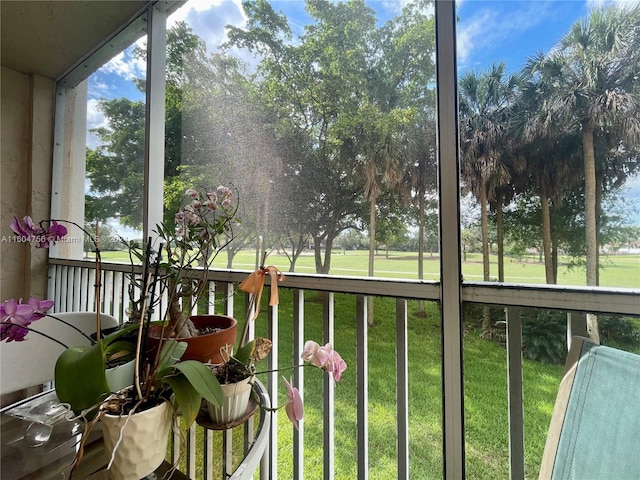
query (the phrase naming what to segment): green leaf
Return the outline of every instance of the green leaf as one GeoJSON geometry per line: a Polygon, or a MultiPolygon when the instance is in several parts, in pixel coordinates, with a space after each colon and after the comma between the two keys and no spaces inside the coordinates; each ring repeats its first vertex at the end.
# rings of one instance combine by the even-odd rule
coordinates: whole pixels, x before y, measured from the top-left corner
{"type": "Polygon", "coordinates": [[[212,371],[201,362],[193,360],[189,360],[178,363],[173,367],[177,369],[182,373],[201,396],[208,401],[218,406],[222,405],[224,399],[222,389],[217,379],[212,371]]]}
{"type": "Polygon", "coordinates": [[[255,340],[253,340],[243,345],[245,346],[240,347],[234,355],[234,358],[240,362],[246,365],[253,353],[255,346],[255,340]]]}
{"type": "Polygon", "coordinates": [[[168,368],[176,364],[185,352],[187,348],[187,342],[180,342],[170,339],[163,343],[163,344],[160,356],[160,363],[157,368],[159,372],[168,368]]]}
{"type": "Polygon", "coordinates": [[[120,337],[130,332],[134,331],[138,329],[138,325],[130,325],[126,327],[118,330],[106,336],[102,340],[106,346],[116,341],[120,337]]]}
{"type": "Polygon", "coordinates": [[[64,351],[57,360],[54,373],[56,393],[61,402],[70,404],[72,409],[77,412],[95,405],[109,390],[105,373],[105,355],[103,342],[99,341],[93,346],[84,346],[72,347],[64,351]]]}
{"type": "Polygon", "coordinates": [[[187,378],[184,375],[181,374],[177,375],[169,376],[164,379],[168,385],[172,388],[178,406],[184,417],[187,428],[193,424],[201,407],[202,397],[191,384],[187,378]]]}

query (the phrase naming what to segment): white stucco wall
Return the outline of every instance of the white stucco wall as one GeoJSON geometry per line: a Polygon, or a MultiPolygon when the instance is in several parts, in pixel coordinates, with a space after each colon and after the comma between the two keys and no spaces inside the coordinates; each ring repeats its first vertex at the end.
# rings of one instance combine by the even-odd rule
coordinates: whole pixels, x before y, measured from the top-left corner
{"type": "Polygon", "coordinates": [[[46,299],[47,285],[47,251],[25,244],[11,241],[14,237],[9,225],[14,215],[20,217],[30,215],[35,219],[47,219],[50,215],[53,121],[55,82],[43,77],[26,75],[2,66],[0,79],[1,83],[0,176],[0,236],[2,240],[0,244],[0,301],[9,298],[27,298],[31,295],[46,299]]]}

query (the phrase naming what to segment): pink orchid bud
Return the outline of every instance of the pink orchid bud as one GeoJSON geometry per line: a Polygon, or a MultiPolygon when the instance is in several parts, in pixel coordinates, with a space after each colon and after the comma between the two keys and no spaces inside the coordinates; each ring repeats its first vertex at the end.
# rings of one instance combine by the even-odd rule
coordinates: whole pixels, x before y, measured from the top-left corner
{"type": "Polygon", "coordinates": [[[285,406],[285,409],[287,416],[292,423],[295,429],[298,430],[298,422],[303,418],[304,410],[303,402],[298,389],[292,386],[283,376],[282,378],[287,389],[287,402],[285,406]]]}

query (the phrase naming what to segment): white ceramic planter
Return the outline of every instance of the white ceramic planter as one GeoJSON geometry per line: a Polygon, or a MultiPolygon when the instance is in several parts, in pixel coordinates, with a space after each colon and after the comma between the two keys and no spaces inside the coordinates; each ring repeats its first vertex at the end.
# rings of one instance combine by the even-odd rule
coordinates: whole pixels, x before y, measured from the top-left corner
{"type": "Polygon", "coordinates": [[[108,385],[111,392],[115,392],[133,385],[135,366],[135,359],[132,359],[130,362],[111,368],[106,369],[105,373],[108,385]]]}
{"type": "Polygon", "coordinates": [[[101,420],[103,427],[103,434],[105,447],[110,461],[116,444],[123,428],[122,439],[115,452],[115,458],[109,470],[110,477],[114,480],[128,480],[141,479],[154,471],[164,460],[166,453],[168,435],[171,427],[173,408],[169,402],[164,402],[159,405],[131,416],[102,415],[101,420]]]}
{"type": "Polygon", "coordinates": [[[224,400],[222,406],[219,407],[208,402],[208,409],[209,415],[213,423],[219,425],[228,425],[243,417],[247,413],[252,387],[252,381],[253,377],[249,377],[239,382],[232,384],[225,384],[221,385],[223,392],[224,400]]]}

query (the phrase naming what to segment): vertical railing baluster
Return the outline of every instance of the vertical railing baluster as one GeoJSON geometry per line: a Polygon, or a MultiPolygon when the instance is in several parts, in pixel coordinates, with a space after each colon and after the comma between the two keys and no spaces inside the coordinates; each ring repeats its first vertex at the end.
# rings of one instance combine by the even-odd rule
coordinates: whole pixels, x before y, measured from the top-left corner
{"type": "Polygon", "coordinates": [[[524,460],[524,427],[523,394],[522,329],[521,321],[522,309],[518,307],[510,307],[506,309],[507,323],[507,364],[508,386],[509,434],[510,480],[523,480],[525,475],[524,460]]]}
{"type": "Polygon", "coordinates": [[[409,408],[408,397],[408,350],[407,327],[407,300],[398,298],[396,301],[396,394],[397,416],[397,459],[398,469],[397,476],[398,480],[404,479],[409,480],[409,433],[408,412],[409,408]]]}
{"type": "Polygon", "coordinates": [[[368,362],[368,339],[367,330],[368,326],[367,303],[367,297],[362,295],[356,295],[356,348],[357,352],[356,363],[356,406],[357,444],[357,462],[358,480],[366,480],[368,477],[368,362]]]}
{"type": "Polygon", "coordinates": [[[55,282],[57,286],[55,301],[56,307],[56,311],[60,312],[64,311],[63,306],[63,294],[66,287],[62,280],[63,278],[62,272],[63,270],[63,266],[59,266],[56,270],[56,275],[55,282]]]}
{"type": "MultiPolygon", "coordinates": [[[[233,470],[232,459],[232,429],[222,431],[222,449],[223,453],[222,472],[222,479],[226,480],[227,476],[232,474],[233,470]]],[[[223,303],[226,315],[234,316],[234,300],[233,293],[234,291],[232,283],[225,283],[223,303]]]]}
{"type": "Polygon", "coordinates": [[[73,307],[73,311],[81,311],[80,291],[81,293],[81,277],[82,267],[73,267],[73,283],[72,289],[73,303],[72,301],[73,307]]]}
{"type": "Polygon", "coordinates": [[[95,287],[94,289],[95,280],[94,271],[91,269],[88,276],[88,281],[87,302],[88,306],[87,310],[93,311],[96,307],[95,302],[95,287]]]}
{"type": "MultiPolygon", "coordinates": [[[[268,334],[273,343],[271,352],[268,358],[268,370],[271,371],[267,374],[268,382],[267,388],[271,401],[272,408],[278,408],[278,372],[274,371],[279,368],[278,358],[279,352],[278,319],[278,305],[268,308],[268,334]]],[[[277,479],[278,477],[278,412],[274,410],[271,417],[271,422],[269,448],[270,461],[269,468],[270,471],[269,478],[277,479]]],[[[255,308],[259,308],[258,304],[255,308]]]]}
{"type": "Polygon", "coordinates": [[[85,311],[90,311],[88,303],[88,295],[89,285],[88,278],[89,272],[88,268],[84,267],[81,269],[80,280],[79,296],[80,302],[80,310],[85,311]]]}
{"type": "Polygon", "coordinates": [[[104,270],[104,276],[102,292],[102,299],[103,303],[102,312],[107,313],[111,313],[112,293],[112,284],[113,272],[108,270],[104,270]]]}
{"type": "MultiPolygon", "coordinates": [[[[70,311],[70,305],[68,301],[69,290],[67,287],[65,291],[61,296],[61,307],[62,311],[70,311]]],[[[68,281],[68,266],[63,266],[61,270],[61,282],[68,286],[69,282],[68,281]]]]}
{"type": "Polygon", "coordinates": [[[49,264],[48,271],[47,294],[47,299],[53,299],[55,303],[56,291],[59,287],[56,281],[56,274],[57,266],[49,264]]]}
{"type": "Polygon", "coordinates": [[[233,461],[232,463],[233,454],[232,429],[229,429],[222,431],[222,443],[223,461],[222,480],[224,480],[230,476],[233,472],[233,461]]]}
{"type": "Polygon", "coordinates": [[[183,437],[181,429],[181,419],[176,416],[173,420],[172,437],[172,441],[170,453],[170,463],[173,465],[178,466],[180,460],[181,452],[181,442],[183,437]]]}
{"type": "Polygon", "coordinates": [[[123,301],[122,296],[122,282],[123,276],[122,272],[114,272],[113,289],[113,303],[112,314],[121,321],[122,319],[122,313],[121,313],[123,301]]]}
{"type": "Polygon", "coordinates": [[[195,478],[196,468],[197,445],[196,440],[196,425],[195,423],[189,427],[186,432],[186,473],[189,478],[195,478]]]}
{"type": "MultiPolygon", "coordinates": [[[[328,375],[323,375],[323,431],[324,435],[323,456],[324,467],[323,478],[326,480],[333,480],[335,473],[335,455],[334,451],[335,441],[335,406],[334,383],[333,379],[328,375]]],[[[323,342],[334,344],[334,292],[324,292],[320,294],[324,297],[323,310],[323,342]]]]}
{"type": "Polygon", "coordinates": [[[204,429],[204,433],[203,446],[204,449],[203,454],[203,478],[206,480],[213,480],[214,458],[215,453],[213,452],[213,448],[214,432],[209,429],[204,429]]]}
{"type": "MultiPolygon", "coordinates": [[[[301,363],[300,356],[304,346],[304,291],[296,289],[292,292],[293,296],[293,366],[301,363]]],[[[304,479],[304,418],[298,423],[298,430],[293,429],[293,478],[300,479],[304,479]]],[[[304,397],[304,368],[295,368],[293,371],[293,378],[294,384],[298,389],[303,399],[304,397]]]]}

